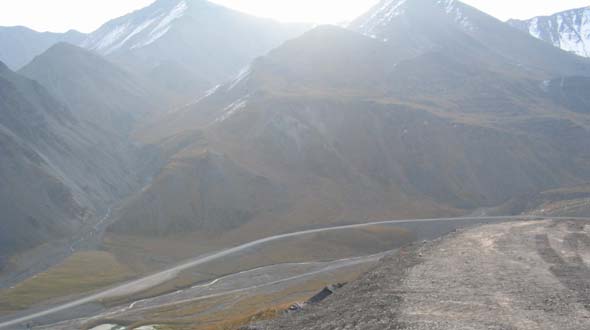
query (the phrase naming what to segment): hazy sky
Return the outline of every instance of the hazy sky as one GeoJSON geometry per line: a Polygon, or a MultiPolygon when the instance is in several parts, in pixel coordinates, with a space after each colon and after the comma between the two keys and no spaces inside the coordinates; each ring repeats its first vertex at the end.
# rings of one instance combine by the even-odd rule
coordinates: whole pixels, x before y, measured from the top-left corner
{"type": "MultiPolygon", "coordinates": [[[[0,0],[0,26],[24,25],[40,31],[54,31],[61,32],[72,28],[85,32],[92,31],[108,20],[149,4],[155,0],[0,0]]],[[[322,23],[337,23],[349,20],[359,15],[373,5],[378,0],[211,0],[258,16],[274,18],[283,21],[300,21],[322,23]]],[[[548,14],[567,9],[586,6],[590,5],[590,0],[464,0],[468,3],[503,20],[510,18],[528,18],[534,16],[548,14]]]]}

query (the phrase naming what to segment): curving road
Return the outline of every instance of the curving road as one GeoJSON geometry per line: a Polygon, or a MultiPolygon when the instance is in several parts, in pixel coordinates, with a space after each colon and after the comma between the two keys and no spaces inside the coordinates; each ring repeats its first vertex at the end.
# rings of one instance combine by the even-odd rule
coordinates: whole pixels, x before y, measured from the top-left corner
{"type": "Polygon", "coordinates": [[[9,327],[22,324],[46,316],[106,298],[120,296],[138,292],[162,283],[175,277],[179,272],[219,259],[223,258],[266,243],[305,235],[325,232],[360,228],[378,225],[388,225],[406,223],[462,221],[468,222],[485,221],[504,221],[518,219],[529,220],[552,219],[565,219],[590,220],[590,218],[576,218],[568,217],[564,218],[554,217],[524,216],[494,216],[490,217],[463,217],[449,218],[415,219],[384,221],[322,228],[277,235],[264,238],[231,248],[227,249],[191,260],[166,270],[129,282],[88,296],[77,300],[24,316],[0,323],[0,329],[5,329],[9,327]]]}

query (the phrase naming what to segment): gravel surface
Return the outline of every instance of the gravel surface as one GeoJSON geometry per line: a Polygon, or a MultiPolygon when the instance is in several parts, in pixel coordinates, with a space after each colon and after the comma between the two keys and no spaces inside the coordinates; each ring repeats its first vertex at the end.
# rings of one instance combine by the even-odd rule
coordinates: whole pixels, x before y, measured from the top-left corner
{"type": "Polygon", "coordinates": [[[265,330],[278,329],[340,329],[344,330],[423,329],[485,329],[510,330],[514,329],[583,330],[590,329],[590,228],[585,221],[556,221],[514,222],[481,226],[460,231],[437,241],[410,246],[384,258],[376,268],[320,304],[266,323],[253,325],[257,329],[265,330]]]}

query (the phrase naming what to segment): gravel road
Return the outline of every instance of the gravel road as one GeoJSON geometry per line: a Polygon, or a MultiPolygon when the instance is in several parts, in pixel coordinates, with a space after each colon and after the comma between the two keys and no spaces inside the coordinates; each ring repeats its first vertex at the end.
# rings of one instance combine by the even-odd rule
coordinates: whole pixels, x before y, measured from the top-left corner
{"type": "Polygon", "coordinates": [[[211,261],[220,260],[228,256],[243,252],[252,250],[267,243],[318,233],[333,232],[362,228],[378,225],[406,225],[412,227],[424,227],[416,237],[428,237],[428,234],[436,233],[450,225],[456,226],[460,224],[466,225],[474,223],[506,221],[514,217],[501,216],[499,217],[466,217],[383,221],[312,229],[276,235],[260,239],[193,259],[163,271],[110,288],[70,302],[45,309],[34,309],[18,313],[5,318],[0,317],[0,329],[7,329],[34,321],[38,321],[44,318],[53,316],[63,312],[67,312],[104,299],[129,295],[151,288],[173,279],[182,271],[204,265],[211,261]]]}
{"type": "Polygon", "coordinates": [[[411,246],[387,257],[372,271],[317,306],[311,306],[299,313],[291,314],[268,323],[255,325],[256,329],[266,330],[277,329],[351,329],[374,330],[392,329],[433,330],[443,329],[504,330],[520,329],[567,330],[590,330],[590,224],[586,221],[546,220],[513,222],[488,225],[459,231],[437,241],[411,246]]]}

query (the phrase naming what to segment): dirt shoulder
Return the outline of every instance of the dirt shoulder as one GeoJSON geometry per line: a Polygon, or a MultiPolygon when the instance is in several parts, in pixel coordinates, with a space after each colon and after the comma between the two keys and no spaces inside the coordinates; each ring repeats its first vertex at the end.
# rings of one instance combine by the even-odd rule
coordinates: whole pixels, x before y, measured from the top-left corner
{"type": "Polygon", "coordinates": [[[436,241],[420,245],[413,245],[387,257],[375,269],[322,303],[295,314],[291,314],[268,323],[256,325],[258,329],[361,329],[365,330],[402,329],[578,329],[590,329],[590,224],[574,221],[538,221],[534,222],[517,222],[489,225],[463,230],[436,241]]]}

